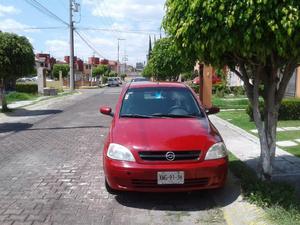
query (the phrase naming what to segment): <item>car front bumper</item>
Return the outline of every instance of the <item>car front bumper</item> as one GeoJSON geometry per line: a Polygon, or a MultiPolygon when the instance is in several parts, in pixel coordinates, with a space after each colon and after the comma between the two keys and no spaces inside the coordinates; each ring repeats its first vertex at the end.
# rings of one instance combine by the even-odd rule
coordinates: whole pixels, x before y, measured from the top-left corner
{"type": "Polygon", "coordinates": [[[111,188],[116,190],[148,192],[168,192],[191,191],[195,190],[219,188],[224,186],[226,180],[228,168],[228,162],[227,158],[205,161],[194,163],[177,163],[145,164],[112,160],[106,157],[104,158],[104,170],[107,182],[111,188]],[[157,172],[172,172],[174,171],[184,171],[184,184],[173,184],[161,185],[157,184],[157,172]]]}

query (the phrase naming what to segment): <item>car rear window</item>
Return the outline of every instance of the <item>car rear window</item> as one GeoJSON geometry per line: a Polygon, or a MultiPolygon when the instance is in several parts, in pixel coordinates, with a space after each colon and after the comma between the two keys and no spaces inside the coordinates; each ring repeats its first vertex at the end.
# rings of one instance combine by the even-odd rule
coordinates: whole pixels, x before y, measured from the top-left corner
{"type": "Polygon", "coordinates": [[[120,113],[120,117],[131,115],[163,117],[165,116],[172,117],[172,115],[175,117],[183,117],[188,116],[199,117],[203,117],[203,114],[200,109],[198,105],[194,96],[189,89],[185,88],[165,87],[148,87],[146,88],[132,88],[128,89],[123,99],[120,113]]]}

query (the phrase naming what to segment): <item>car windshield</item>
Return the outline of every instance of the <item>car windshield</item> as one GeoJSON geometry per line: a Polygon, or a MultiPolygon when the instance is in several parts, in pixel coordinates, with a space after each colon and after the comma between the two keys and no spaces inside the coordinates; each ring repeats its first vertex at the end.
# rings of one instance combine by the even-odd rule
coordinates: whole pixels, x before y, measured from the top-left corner
{"type": "Polygon", "coordinates": [[[148,81],[148,79],[143,77],[139,77],[141,78],[135,78],[131,81],[134,82],[139,82],[144,81],[148,81]]]}
{"type": "Polygon", "coordinates": [[[191,91],[186,88],[163,87],[155,88],[151,87],[147,88],[133,88],[129,89],[124,96],[120,113],[120,117],[147,118],[154,118],[158,117],[165,118],[171,117],[172,118],[195,118],[204,117],[191,91]]]}

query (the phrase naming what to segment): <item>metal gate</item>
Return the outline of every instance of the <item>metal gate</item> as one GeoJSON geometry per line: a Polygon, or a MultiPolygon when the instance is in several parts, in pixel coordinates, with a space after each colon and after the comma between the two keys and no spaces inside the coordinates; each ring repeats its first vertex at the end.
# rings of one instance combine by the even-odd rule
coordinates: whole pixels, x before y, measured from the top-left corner
{"type": "Polygon", "coordinates": [[[290,97],[295,97],[296,93],[296,77],[297,79],[296,72],[298,70],[295,70],[295,71],[287,86],[287,87],[286,91],[285,96],[290,97]]]}

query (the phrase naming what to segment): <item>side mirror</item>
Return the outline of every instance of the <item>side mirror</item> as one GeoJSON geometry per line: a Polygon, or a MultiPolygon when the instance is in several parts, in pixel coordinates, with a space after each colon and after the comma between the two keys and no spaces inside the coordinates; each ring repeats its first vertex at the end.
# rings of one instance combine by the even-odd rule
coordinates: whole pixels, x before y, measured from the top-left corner
{"type": "Polygon", "coordinates": [[[205,109],[206,114],[208,115],[212,114],[216,114],[216,113],[220,112],[220,108],[216,107],[212,107],[208,109],[205,109]]]}
{"type": "Polygon", "coordinates": [[[100,113],[104,114],[105,115],[113,116],[115,114],[112,113],[112,109],[109,107],[101,107],[100,109],[100,113]]]}

